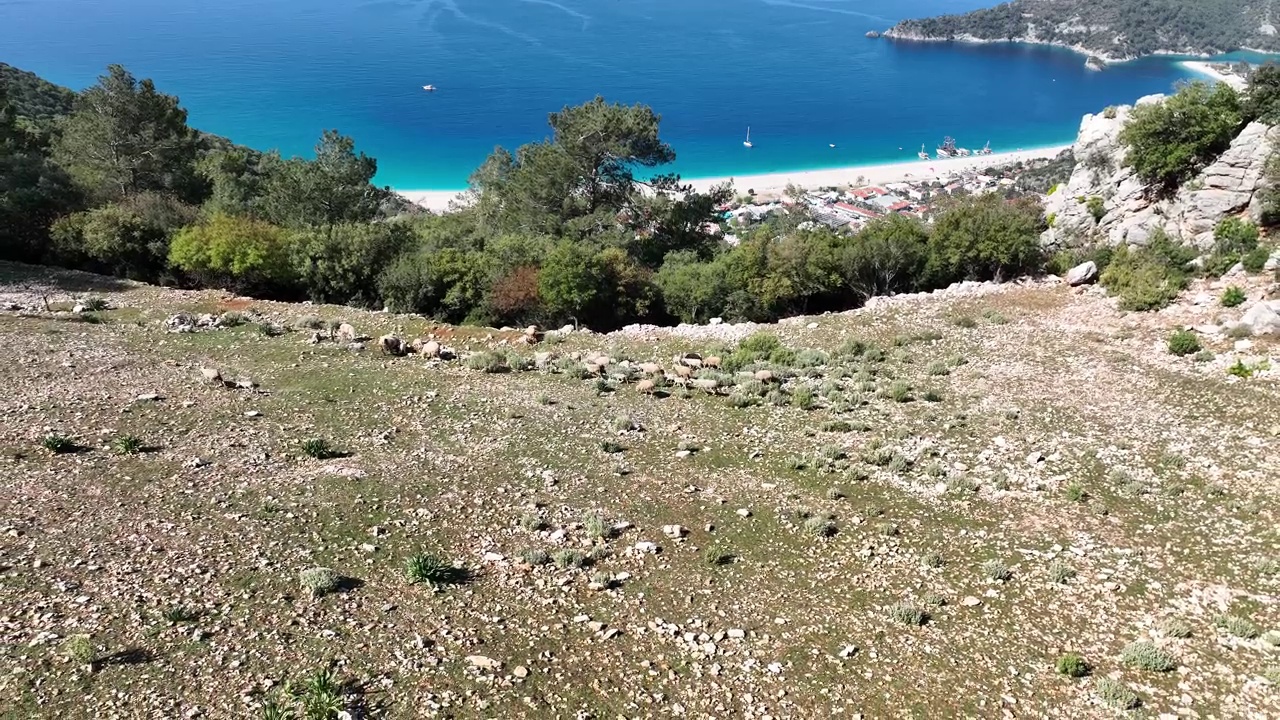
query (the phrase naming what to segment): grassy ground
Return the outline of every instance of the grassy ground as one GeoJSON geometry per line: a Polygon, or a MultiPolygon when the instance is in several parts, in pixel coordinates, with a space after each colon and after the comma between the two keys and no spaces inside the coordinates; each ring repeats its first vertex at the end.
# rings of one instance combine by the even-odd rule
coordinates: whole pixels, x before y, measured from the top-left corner
{"type": "MultiPolygon", "coordinates": [[[[1210,362],[1170,356],[1162,348],[1175,316],[1119,314],[1100,296],[1041,286],[980,297],[921,301],[779,325],[773,331],[788,348],[821,350],[812,368],[774,366],[776,395],[735,408],[753,389],[745,376],[717,393],[640,394],[633,383],[607,384],[550,371],[484,373],[449,363],[308,343],[306,330],[268,338],[253,324],[186,334],[164,333],[163,320],[174,312],[235,310],[285,326],[308,314],[350,321],[365,335],[437,333],[462,352],[496,347],[519,333],[453,330],[406,317],[260,302],[137,286],[97,287],[84,276],[39,277],[6,267],[11,290],[53,283],[52,302],[69,303],[91,291],[111,302],[91,323],[66,313],[0,313],[6,395],[0,402],[0,643],[0,696],[14,699],[0,717],[263,717],[263,706],[312,704],[312,717],[328,717],[327,698],[355,714],[377,717],[821,717],[1116,717],[1114,679],[1141,698],[1137,714],[1262,718],[1280,714],[1277,637],[1280,552],[1275,503],[1280,477],[1280,396],[1273,371],[1239,381],[1224,370],[1235,358],[1227,339],[1210,362]],[[424,552],[467,568],[469,580],[436,588],[406,579],[405,561],[424,552]],[[1176,659],[1168,673],[1128,666],[1121,651],[1146,639],[1176,659]],[[298,574],[320,565],[345,578],[334,592],[312,598],[298,574]],[[521,562],[526,551],[580,552],[587,568],[521,562]],[[229,389],[202,381],[201,366],[253,379],[257,389],[229,389]],[[1078,680],[1055,672],[1059,657],[1079,652],[1092,671],[1078,680]],[[73,440],[78,451],[55,454],[40,444],[51,433],[73,440]],[[303,453],[305,439],[323,438],[334,452],[319,460],[303,453]],[[125,455],[112,448],[117,437],[136,436],[144,451],[125,455]],[[592,538],[591,516],[623,526],[592,538]],[[814,391],[812,409],[794,406],[801,387],[814,391]],[[854,338],[884,353],[849,354],[854,338]],[[688,532],[677,541],[662,532],[675,523],[688,532]],[[331,667],[336,690],[315,674],[331,667]]],[[[732,352],[734,347],[659,333],[652,337],[583,335],[530,347],[502,345],[524,357],[599,353],[665,365],[680,351],[732,352]]],[[[1280,350],[1256,337],[1248,362],[1280,350]]]]}

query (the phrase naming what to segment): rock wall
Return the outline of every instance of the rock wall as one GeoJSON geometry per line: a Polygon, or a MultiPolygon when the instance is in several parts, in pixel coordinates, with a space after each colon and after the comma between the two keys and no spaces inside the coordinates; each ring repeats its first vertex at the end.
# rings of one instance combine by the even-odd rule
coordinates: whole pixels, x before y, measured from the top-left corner
{"type": "MultiPolygon", "coordinates": [[[[1053,221],[1041,239],[1048,247],[1068,247],[1101,240],[1109,244],[1145,245],[1158,227],[1177,240],[1205,249],[1213,245],[1213,229],[1224,217],[1247,214],[1256,222],[1261,214],[1259,191],[1265,187],[1265,164],[1271,153],[1280,143],[1280,129],[1253,122],[1246,126],[1223,154],[1171,198],[1156,200],[1125,163],[1125,149],[1119,144],[1119,134],[1132,111],[1132,106],[1121,106],[1100,114],[1084,116],[1073,149],[1077,164],[1068,182],[1056,189],[1046,200],[1046,212],[1053,221]],[[1098,201],[1090,198],[1101,199],[1101,218],[1094,215],[1098,201]]],[[[1162,94],[1141,98],[1135,106],[1163,101],[1162,94]]]]}

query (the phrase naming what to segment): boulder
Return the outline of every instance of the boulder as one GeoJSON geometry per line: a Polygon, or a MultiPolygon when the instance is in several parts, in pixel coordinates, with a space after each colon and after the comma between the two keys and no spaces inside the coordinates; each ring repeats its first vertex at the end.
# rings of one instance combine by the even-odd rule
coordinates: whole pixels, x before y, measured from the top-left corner
{"type": "Polygon", "coordinates": [[[1072,268],[1067,274],[1065,279],[1068,285],[1074,287],[1093,282],[1097,278],[1098,270],[1096,264],[1092,261],[1087,261],[1072,268]]]}
{"type": "Polygon", "coordinates": [[[219,370],[217,368],[203,367],[200,369],[203,378],[206,382],[220,384],[222,383],[222,377],[219,370]]]}
{"type": "Polygon", "coordinates": [[[342,342],[349,343],[356,341],[357,337],[357,333],[354,327],[348,323],[345,322],[340,324],[336,332],[336,339],[342,342]]]}
{"type": "Polygon", "coordinates": [[[1280,301],[1260,301],[1248,309],[1242,318],[1242,323],[1247,325],[1251,328],[1254,335],[1265,335],[1280,334],[1280,301]]]}

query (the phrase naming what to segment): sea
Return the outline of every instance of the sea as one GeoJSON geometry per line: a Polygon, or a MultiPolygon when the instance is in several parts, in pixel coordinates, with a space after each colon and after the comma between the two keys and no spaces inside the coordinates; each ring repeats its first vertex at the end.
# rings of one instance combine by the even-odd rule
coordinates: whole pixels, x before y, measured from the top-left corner
{"type": "Polygon", "coordinates": [[[1170,89],[1191,75],[1169,58],[1150,58],[1089,72],[1081,55],[1065,50],[1024,45],[897,42],[864,37],[904,18],[963,12],[994,3],[982,0],[0,0],[0,59],[75,89],[86,87],[115,62],[180,98],[192,125],[254,147],[307,156],[324,129],[337,128],[378,161],[377,183],[405,190],[450,190],[465,187],[470,174],[494,148],[536,141],[548,136],[547,114],[600,95],[613,102],[648,104],[662,115],[661,133],[678,154],[670,170],[694,178],[819,169],[912,160],[923,145],[930,153],[949,135],[962,147],[1007,151],[1071,143],[1082,115],[1170,89]],[[752,148],[743,146],[749,127],[752,148]]]}

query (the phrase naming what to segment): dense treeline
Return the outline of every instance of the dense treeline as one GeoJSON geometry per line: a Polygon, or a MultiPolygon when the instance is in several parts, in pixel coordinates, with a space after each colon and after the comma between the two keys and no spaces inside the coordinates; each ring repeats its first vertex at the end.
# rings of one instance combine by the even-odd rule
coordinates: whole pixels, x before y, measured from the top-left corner
{"type": "Polygon", "coordinates": [[[954,199],[931,226],[897,215],[873,223],[857,234],[836,233],[812,222],[804,209],[784,212],[740,233],[737,245],[724,242],[721,210],[732,194],[727,185],[699,194],[669,175],[636,176],[670,163],[676,154],[659,136],[660,118],[647,107],[610,104],[600,98],[550,115],[550,136],[511,151],[500,147],[473,173],[467,206],[441,216],[415,212],[387,190],[372,185],[378,164],[337,131],[325,131],[310,159],[254,151],[193,130],[176,98],[114,65],[95,85],[75,96],[70,109],[37,129],[18,112],[53,105],[29,102],[31,95],[61,96],[29,80],[0,107],[0,258],[59,264],[143,280],[220,287],[267,297],[353,304],[426,314],[446,321],[494,324],[579,322],[601,329],[636,321],[731,319],[769,320],[797,312],[848,308],[873,295],[938,287],[957,280],[1008,277],[1040,268],[1037,239],[1043,214],[1037,202],[989,197],[954,199]]]}
{"type": "Polygon", "coordinates": [[[1275,0],[1016,0],[1000,5],[963,14],[903,21],[892,29],[894,34],[948,39],[964,35],[991,40],[1036,39],[1041,41],[1080,46],[1110,57],[1129,58],[1167,51],[1191,54],[1208,54],[1226,52],[1244,47],[1270,51],[1280,50],[1280,37],[1264,28],[1275,19],[1280,6],[1275,0]]]}

